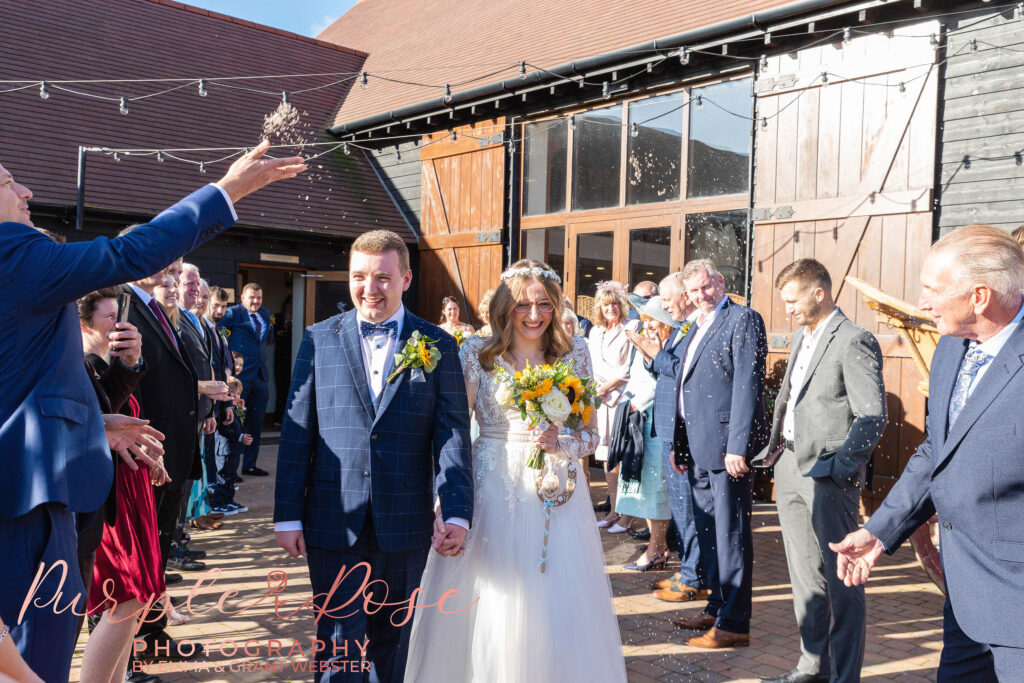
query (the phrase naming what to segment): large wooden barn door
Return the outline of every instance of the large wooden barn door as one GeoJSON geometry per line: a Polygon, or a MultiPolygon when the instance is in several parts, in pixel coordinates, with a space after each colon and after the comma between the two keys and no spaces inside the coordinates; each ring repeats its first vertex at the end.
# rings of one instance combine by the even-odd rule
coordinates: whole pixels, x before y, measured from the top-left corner
{"type": "Polygon", "coordinates": [[[501,140],[503,119],[495,119],[456,129],[456,141],[451,141],[451,131],[425,137],[421,151],[422,235],[420,244],[419,309],[429,321],[440,319],[441,298],[454,295],[460,302],[462,320],[480,326],[476,308],[484,292],[497,284],[502,268],[502,236],[505,182],[505,147],[501,140]],[[494,141],[482,145],[485,136],[494,141]]]}
{"type": "Polygon", "coordinates": [[[877,335],[884,353],[884,377],[888,398],[889,424],[873,460],[874,488],[863,496],[866,509],[873,510],[888,491],[923,437],[925,398],[917,389],[920,379],[905,342],[879,322],[854,288],[842,280],[851,274],[897,298],[917,303],[919,266],[932,240],[932,189],[934,184],[938,66],[928,35],[939,31],[934,21],[885,33],[878,33],[771,58],[756,84],[758,118],[755,155],[755,192],[752,306],[763,314],[769,335],[769,372],[779,381],[788,358],[790,334],[795,329],[773,287],[775,275],[795,258],[814,257],[828,266],[844,314],[877,335]]]}

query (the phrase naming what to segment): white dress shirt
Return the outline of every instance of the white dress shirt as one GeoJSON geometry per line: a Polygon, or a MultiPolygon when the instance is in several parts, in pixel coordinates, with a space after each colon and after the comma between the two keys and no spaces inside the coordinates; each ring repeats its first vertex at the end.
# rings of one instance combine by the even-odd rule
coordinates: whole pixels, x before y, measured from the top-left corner
{"type": "Polygon", "coordinates": [[[803,330],[803,336],[801,346],[794,359],[790,379],[789,395],[782,427],[782,437],[789,441],[795,441],[795,410],[791,410],[805,382],[808,369],[824,330],[838,311],[837,306],[825,319],[818,324],[812,332],[808,333],[806,326],[803,330]]]}
{"type": "Polygon", "coordinates": [[[968,398],[970,396],[993,361],[1024,317],[1024,305],[1022,305],[1011,322],[992,337],[983,343],[971,342],[970,347],[977,346],[989,356],[975,373],[968,391],[968,398]]]}
{"type": "Polygon", "coordinates": [[[209,185],[213,186],[221,193],[227,203],[232,215],[233,220],[237,221],[238,218],[237,213],[233,205],[233,203],[228,194],[224,189],[214,183],[210,183],[209,185]]]}
{"type": "Polygon", "coordinates": [[[682,386],[684,380],[693,361],[696,350],[728,298],[727,296],[723,296],[722,300],[718,303],[713,311],[704,316],[702,321],[700,312],[695,312],[694,324],[697,328],[694,333],[694,337],[689,343],[686,350],[683,367],[679,378],[678,405],[679,417],[685,417],[684,406],[684,394],[682,386]]]}
{"type": "MultiPolygon", "coordinates": [[[[404,306],[400,306],[397,312],[384,322],[397,321],[397,339],[392,339],[386,332],[376,331],[368,337],[364,337],[359,333],[367,379],[375,403],[383,388],[384,381],[394,364],[393,356],[404,326],[405,312],[404,306]]],[[[302,531],[302,521],[295,521],[284,521],[275,523],[275,531],[302,531]]],[[[455,524],[468,530],[470,525],[464,518],[453,517],[445,520],[445,523],[455,524]]],[[[366,320],[357,313],[356,325],[366,320]]]]}

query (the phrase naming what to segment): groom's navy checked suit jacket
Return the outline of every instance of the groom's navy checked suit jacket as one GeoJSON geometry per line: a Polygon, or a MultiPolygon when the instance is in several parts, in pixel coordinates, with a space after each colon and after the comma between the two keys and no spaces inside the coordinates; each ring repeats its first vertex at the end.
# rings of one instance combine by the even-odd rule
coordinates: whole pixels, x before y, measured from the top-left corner
{"type": "Polygon", "coordinates": [[[367,379],[355,310],[308,327],[299,348],[281,435],[275,495],[275,522],[301,520],[306,544],[328,550],[344,550],[354,545],[365,522],[366,511],[369,505],[378,542],[384,552],[401,552],[428,547],[432,533],[435,480],[444,518],[473,519],[473,484],[467,401],[464,379],[454,338],[406,311],[403,328],[394,350],[401,350],[414,329],[435,340],[443,356],[432,373],[407,369],[383,389],[376,406],[367,379]]]}

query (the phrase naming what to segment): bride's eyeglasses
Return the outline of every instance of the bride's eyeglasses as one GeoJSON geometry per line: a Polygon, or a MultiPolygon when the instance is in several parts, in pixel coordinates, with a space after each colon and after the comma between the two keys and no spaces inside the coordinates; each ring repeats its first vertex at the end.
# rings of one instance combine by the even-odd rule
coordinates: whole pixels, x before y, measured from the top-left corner
{"type": "Polygon", "coordinates": [[[541,302],[522,302],[515,305],[515,310],[517,313],[525,315],[531,313],[532,308],[535,306],[540,314],[547,315],[553,313],[554,307],[550,301],[545,301],[541,302]]]}

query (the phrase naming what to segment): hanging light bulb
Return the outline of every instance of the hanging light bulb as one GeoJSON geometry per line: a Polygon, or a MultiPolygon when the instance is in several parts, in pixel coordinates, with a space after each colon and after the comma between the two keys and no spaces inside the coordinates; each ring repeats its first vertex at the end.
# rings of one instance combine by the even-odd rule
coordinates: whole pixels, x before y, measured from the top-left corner
{"type": "Polygon", "coordinates": [[[164,161],[164,157],[162,151],[157,151],[157,153],[156,157],[157,161],[162,163],[164,161]]]}
{"type": "Polygon", "coordinates": [[[200,97],[207,97],[208,93],[206,79],[200,79],[198,86],[198,93],[200,97]]]}
{"type": "Polygon", "coordinates": [[[636,122],[632,122],[630,125],[630,136],[634,138],[638,137],[639,133],[638,126],[636,122]]]}
{"type": "Polygon", "coordinates": [[[206,173],[206,171],[205,162],[201,161],[199,164],[199,169],[200,173],[206,173]]]}
{"type": "Polygon", "coordinates": [[[128,115],[129,112],[128,107],[128,103],[129,101],[127,97],[120,97],[120,106],[119,110],[122,115],[128,115]]]}
{"type": "Polygon", "coordinates": [[[768,67],[768,59],[766,54],[762,54],[760,61],[760,68],[765,71],[768,67]]]}
{"type": "Polygon", "coordinates": [[[698,110],[703,109],[703,100],[702,95],[698,94],[695,99],[696,105],[696,106],[698,110]]]}
{"type": "Polygon", "coordinates": [[[402,157],[400,147],[396,144],[395,151],[395,155],[396,161],[401,161],[402,157]]]}
{"type": "Polygon", "coordinates": [[[568,125],[570,130],[576,130],[576,118],[575,114],[570,114],[568,117],[568,125]]]}
{"type": "Polygon", "coordinates": [[[290,106],[290,101],[289,92],[283,90],[282,95],[282,105],[289,106],[290,106]]]}
{"type": "Polygon", "coordinates": [[[457,132],[453,129],[450,134],[450,138],[453,143],[457,141],[457,132]]]}
{"type": "Polygon", "coordinates": [[[508,152],[510,156],[514,155],[516,151],[516,144],[514,139],[510,139],[508,143],[508,152]]]}
{"type": "Polygon", "coordinates": [[[451,89],[450,84],[445,84],[444,89],[444,102],[447,103],[452,100],[452,93],[451,89]]]}
{"type": "Polygon", "coordinates": [[[526,79],[526,65],[525,61],[519,61],[519,75],[520,79],[526,79]]]}
{"type": "Polygon", "coordinates": [[[364,89],[368,88],[368,79],[366,71],[361,71],[359,75],[360,87],[364,89]]]}
{"type": "Polygon", "coordinates": [[[688,65],[690,61],[690,57],[688,48],[684,46],[680,48],[679,55],[679,61],[681,65],[688,65]]]}
{"type": "Polygon", "coordinates": [[[114,152],[113,154],[113,158],[115,162],[120,162],[120,157],[118,152],[114,152]]]}
{"type": "Polygon", "coordinates": [[[970,42],[970,48],[972,52],[976,52],[978,49],[978,43],[977,39],[972,39],[970,42]]]}
{"type": "Polygon", "coordinates": [[[929,39],[930,46],[934,47],[938,47],[939,42],[935,33],[931,33],[929,39]]]}
{"type": "Polygon", "coordinates": [[[1017,2],[1017,13],[1018,19],[1024,21],[1024,2],[1017,2]]]}
{"type": "Polygon", "coordinates": [[[342,146],[343,152],[344,154],[349,155],[350,153],[350,147],[348,142],[344,142],[342,146]]]}
{"type": "Polygon", "coordinates": [[[40,85],[39,95],[41,99],[45,100],[49,99],[50,95],[48,91],[48,85],[46,81],[42,81],[40,85]]]}
{"type": "Polygon", "coordinates": [[[847,26],[843,31],[843,35],[842,40],[844,44],[849,44],[851,37],[851,29],[847,26]]]}
{"type": "Polygon", "coordinates": [[[905,93],[906,91],[905,85],[904,82],[900,82],[898,88],[899,86],[899,92],[901,93],[905,93]]]}
{"type": "Polygon", "coordinates": [[[607,80],[602,83],[602,99],[610,99],[611,95],[610,88],[610,84],[607,80]]]}
{"type": "Polygon", "coordinates": [[[765,131],[768,127],[768,122],[767,117],[762,117],[761,120],[761,129],[765,131]]]}
{"type": "Polygon", "coordinates": [[[822,72],[820,76],[821,81],[824,85],[828,83],[828,72],[822,72]]]}

